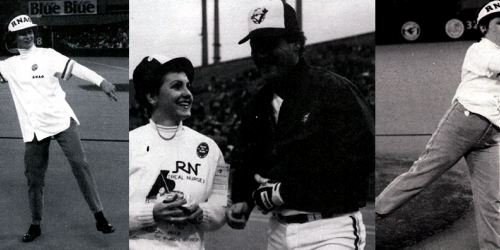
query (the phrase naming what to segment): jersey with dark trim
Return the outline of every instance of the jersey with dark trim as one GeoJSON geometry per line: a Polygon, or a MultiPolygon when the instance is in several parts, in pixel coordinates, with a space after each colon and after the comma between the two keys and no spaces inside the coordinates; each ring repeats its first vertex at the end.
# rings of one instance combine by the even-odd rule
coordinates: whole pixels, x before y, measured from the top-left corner
{"type": "Polygon", "coordinates": [[[3,61],[0,61],[0,71],[1,77],[8,82],[14,101],[19,120],[24,141],[27,142],[32,140],[35,134],[39,141],[63,131],[69,127],[70,123],[70,117],[74,119],[79,123],[73,111],[65,99],[66,95],[60,85],[58,77],[63,76],[64,80],[70,79],[74,61],[52,49],[40,48],[34,46],[29,50],[25,51],[20,55],[11,57],[3,61]]]}

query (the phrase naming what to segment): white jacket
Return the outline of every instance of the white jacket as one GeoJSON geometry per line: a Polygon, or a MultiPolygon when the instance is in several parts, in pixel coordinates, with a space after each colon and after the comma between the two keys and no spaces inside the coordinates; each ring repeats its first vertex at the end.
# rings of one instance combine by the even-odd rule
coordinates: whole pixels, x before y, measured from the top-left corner
{"type": "Polygon", "coordinates": [[[14,56],[0,62],[0,78],[8,81],[15,105],[24,141],[27,142],[33,141],[34,135],[40,140],[59,133],[70,127],[70,116],[79,124],[77,117],[65,99],[66,94],[62,89],[59,83],[59,78],[66,80],[70,79],[72,75],[95,84],[99,86],[104,78],[93,71],[77,63],[73,60],[52,49],[40,48],[33,46],[28,50],[23,50],[19,49],[20,55],[14,56]]]}
{"type": "Polygon", "coordinates": [[[139,249],[146,249],[150,250],[159,249],[204,249],[203,231],[218,229],[225,224],[225,208],[228,204],[221,204],[213,199],[213,190],[219,186],[213,183],[217,165],[224,164],[224,160],[221,152],[216,143],[211,139],[187,127],[181,126],[172,140],[165,140],[159,137],[155,122],[151,121],[146,125],[138,128],[130,132],[129,139],[129,244],[130,250],[139,249]],[[204,220],[200,225],[190,224],[181,227],[164,223],[156,223],[153,218],[153,208],[156,203],[163,201],[161,192],[166,189],[171,192],[182,192],[187,200],[189,205],[197,203],[203,210],[204,220]]]}
{"type": "Polygon", "coordinates": [[[500,47],[484,37],[481,41],[470,46],[466,54],[462,68],[462,81],[457,90],[452,102],[458,101],[469,111],[483,116],[497,126],[500,126],[500,47]]]}

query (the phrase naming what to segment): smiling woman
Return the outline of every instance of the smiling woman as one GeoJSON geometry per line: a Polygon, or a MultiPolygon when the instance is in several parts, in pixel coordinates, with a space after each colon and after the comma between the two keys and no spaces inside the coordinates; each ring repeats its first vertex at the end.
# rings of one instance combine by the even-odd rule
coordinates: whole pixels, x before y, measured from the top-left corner
{"type": "Polygon", "coordinates": [[[136,89],[136,100],[147,109],[152,119],[156,124],[166,126],[179,126],[182,120],[189,118],[191,114],[190,112],[193,99],[190,89],[194,76],[194,70],[190,61],[186,58],[180,58],[170,59],[166,57],[158,56],[151,56],[143,59],[134,72],[134,85],[136,89]]]}
{"type": "Polygon", "coordinates": [[[156,122],[156,124],[167,126],[179,126],[182,120],[189,118],[191,115],[191,106],[193,97],[189,89],[190,89],[191,83],[185,72],[171,72],[163,76],[161,80],[162,85],[158,91],[147,95],[148,100],[153,106],[153,113],[151,119],[156,122]]]}
{"type": "Polygon", "coordinates": [[[24,49],[28,49],[32,47],[33,45],[34,37],[34,33],[32,29],[30,28],[26,28],[28,29],[21,30],[17,32],[16,33],[16,38],[17,48],[24,49]]]}
{"type": "Polygon", "coordinates": [[[148,95],[148,100],[154,105],[155,109],[152,118],[158,124],[169,126],[178,126],[182,120],[189,118],[191,114],[192,95],[190,91],[190,84],[189,80],[184,72],[167,73],[162,80],[163,84],[158,93],[158,95],[154,96],[148,95]]]}
{"type": "Polygon", "coordinates": [[[150,123],[130,131],[129,142],[130,151],[129,158],[129,249],[203,249],[204,242],[203,231],[219,229],[225,222],[224,208],[227,204],[227,196],[212,191],[221,185],[213,185],[216,171],[225,163],[221,151],[213,140],[183,125],[182,121],[190,117],[193,98],[190,89],[194,74],[193,66],[187,58],[170,59],[162,56],[148,56],[143,59],[133,72],[134,87],[136,91],[135,99],[149,111],[150,123]]]}

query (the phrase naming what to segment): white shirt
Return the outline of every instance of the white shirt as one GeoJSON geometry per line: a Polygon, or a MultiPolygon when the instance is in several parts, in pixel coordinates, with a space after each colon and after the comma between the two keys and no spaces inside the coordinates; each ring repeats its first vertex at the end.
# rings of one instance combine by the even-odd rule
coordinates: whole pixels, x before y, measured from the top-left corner
{"type": "Polygon", "coordinates": [[[457,100],[468,110],[483,116],[497,126],[500,126],[500,47],[484,37],[481,41],[470,46],[466,54],[462,68],[462,81],[459,86],[453,99],[453,102],[457,100]]]}
{"type": "Polygon", "coordinates": [[[213,199],[214,181],[215,172],[218,164],[225,164],[221,151],[213,140],[187,127],[181,125],[172,140],[165,140],[160,137],[155,123],[151,121],[146,125],[129,132],[129,246],[130,250],[139,249],[146,249],[150,250],[159,249],[204,249],[203,231],[219,229],[225,222],[225,204],[216,204],[213,199]],[[203,223],[199,225],[189,224],[181,228],[165,223],[155,223],[153,216],[153,207],[159,202],[163,202],[163,191],[182,193],[188,201],[187,205],[198,204],[203,211],[204,217],[203,223]]]}
{"type": "MultiPolygon", "coordinates": [[[[60,86],[58,77],[67,80],[72,76],[75,67],[83,67],[72,60],[52,49],[40,48],[34,46],[28,50],[20,50],[21,55],[10,57],[4,61],[0,61],[0,71],[3,78],[8,81],[15,105],[19,120],[24,142],[29,142],[33,140],[35,135],[40,140],[52,136],[65,130],[70,127],[70,117],[74,118],[79,125],[79,122],[70,106],[65,99],[66,95],[60,86]]],[[[91,79],[93,83],[99,83],[104,79],[93,72],[91,79]]],[[[89,70],[85,68],[85,75],[89,70]]]]}
{"type": "Polygon", "coordinates": [[[275,93],[273,93],[273,98],[271,104],[271,105],[273,108],[273,112],[275,120],[276,124],[277,123],[279,115],[279,113],[281,106],[284,100],[275,93]]]}

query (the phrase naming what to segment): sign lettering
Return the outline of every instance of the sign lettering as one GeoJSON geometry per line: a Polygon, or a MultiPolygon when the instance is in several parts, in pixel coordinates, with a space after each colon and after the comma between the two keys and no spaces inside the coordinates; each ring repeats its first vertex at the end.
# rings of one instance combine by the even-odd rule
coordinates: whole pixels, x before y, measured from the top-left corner
{"type": "Polygon", "coordinates": [[[33,1],[29,2],[29,16],[66,15],[80,15],[97,14],[97,0],[88,0],[82,1],[33,1]]]}

